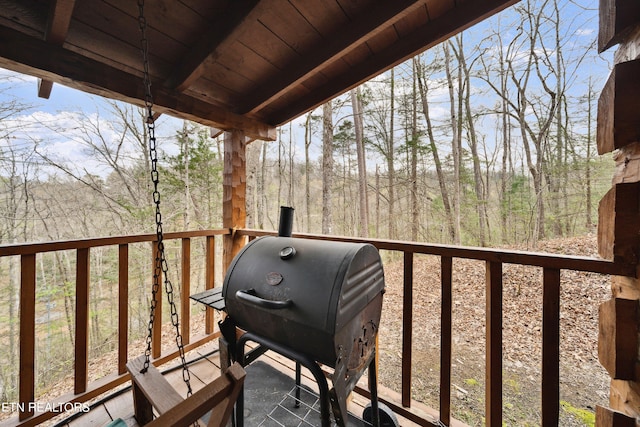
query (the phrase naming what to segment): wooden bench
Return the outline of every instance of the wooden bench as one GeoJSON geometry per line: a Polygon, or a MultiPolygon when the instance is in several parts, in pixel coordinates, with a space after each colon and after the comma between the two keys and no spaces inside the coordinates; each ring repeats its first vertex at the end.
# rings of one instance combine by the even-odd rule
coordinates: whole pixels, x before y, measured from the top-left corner
{"type": "Polygon", "coordinates": [[[225,426],[231,414],[246,375],[244,370],[237,362],[230,366],[220,377],[185,399],[172,387],[155,366],[150,365],[145,373],[141,373],[146,357],[143,355],[128,362],[127,367],[132,379],[134,410],[136,420],[139,425],[156,426],[188,426],[199,420],[205,414],[211,410],[209,423],[200,423],[211,427],[221,427],[225,426]],[[153,407],[159,415],[153,420],[153,407]]]}

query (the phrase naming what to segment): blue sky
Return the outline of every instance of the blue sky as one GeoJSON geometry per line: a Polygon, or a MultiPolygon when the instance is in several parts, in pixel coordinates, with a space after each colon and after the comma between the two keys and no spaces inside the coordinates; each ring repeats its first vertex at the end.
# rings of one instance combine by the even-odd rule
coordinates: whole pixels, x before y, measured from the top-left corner
{"type": "MultiPolygon", "coordinates": [[[[54,83],[50,99],[42,99],[37,96],[38,83],[36,78],[0,69],[0,102],[6,104],[12,100],[17,100],[25,109],[0,122],[0,137],[5,129],[10,129],[11,138],[0,138],[0,146],[0,150],[9,148],[7,144],[11,144],[11,148],[26,158],[37,144],[38,151],[61,163],[65,164],[77,174],[92,173],[103,175],[109,171],[89,153],[83,140],[87,136],[80,127],[89,123],[94,127],[99,127],[106,139],[118,140],[119,135],[116,129],[112,129],[110,106],[105,98],[89,94],[54,83]]],[[[182,120],[164,115],[158,122],[159,144],[170,153],[174,149],[173,136],[177,128],[182,127],[182,120]]],[[[40,158],[39,173],[46,175],[60,172],[44,165],[40,158]]],[[[38,156],[30,156],[31,161],[35,163],[38,156]]],[[[131,146],[128,151],[132,153],[135,147],[131,146]]]]}

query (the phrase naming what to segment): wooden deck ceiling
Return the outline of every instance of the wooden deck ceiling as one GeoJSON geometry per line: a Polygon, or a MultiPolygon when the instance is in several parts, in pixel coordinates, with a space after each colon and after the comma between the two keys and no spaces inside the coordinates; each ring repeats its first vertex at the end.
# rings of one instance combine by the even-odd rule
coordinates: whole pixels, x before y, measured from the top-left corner
{"type": "MultiPolygon", "coordinates": [[[[157,112],[170,114],[222,129],[242,129],[250,138],[275,139],[275,126],[285,123],[517,1],[513,0],[403,0],[386,1],[368,0],[175,0],[147,0],[145,5],[154,100],[157,112]]],[[[41,78],[38,90],[41,97],[48,97],[54,82],[110,98],[141,104],[143,93],[138,4],[131,0],[0,0],[0,67],[41,78]]]]}

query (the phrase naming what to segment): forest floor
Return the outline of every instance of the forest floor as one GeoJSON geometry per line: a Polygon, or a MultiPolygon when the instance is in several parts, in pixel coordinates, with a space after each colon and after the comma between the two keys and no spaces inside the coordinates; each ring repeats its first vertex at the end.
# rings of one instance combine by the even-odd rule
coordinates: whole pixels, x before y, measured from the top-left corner
{"type": "MultiPolygon", "coordinates": [[[[593,425],[596,404],[607,405],[609,377],[598,361],[597,351],[598,329],[598,306],[611,297],[610,278],[600,274],[561,271],[560,376],[560,426],[593,425]]],[[[516,426],[540,425],[541,417],[542,270],[537,268],[504,264],[503,272],[503,425],[516,426]]],[[[483,262],[454,259],[453,296],[452,417],[473,426],[483,426],[485,369],[485,267],[483,262]]],[[[421,256],[414,259],[414,281],[412,397],[434,408],[439,407],[440,325],[440,259],[432,256],[421,256]]],[[[401,324],[403,262],[385,263],[386,290],[380,334],[380,383],[400,391],[401,324]]],[[[597,244],[595,235],[541,242],[535,251],[597,257],[597,244]]]]}

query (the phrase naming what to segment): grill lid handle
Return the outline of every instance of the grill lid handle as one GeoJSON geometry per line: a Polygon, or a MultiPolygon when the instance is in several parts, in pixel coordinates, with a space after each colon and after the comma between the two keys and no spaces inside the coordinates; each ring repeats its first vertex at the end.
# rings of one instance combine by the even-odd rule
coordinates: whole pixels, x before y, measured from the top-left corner
{"type": "Polygon", "coordinates": [[[262,298],[256,295],[255,289],[249,289],[247,290],[238,290],[236,293],[236,298],[250,304],[254,305],[258,307],[269,309],[284,309],[289,307],[293,305],[293,300],[288,299],[281,301],[270,300],[262,298]]]}

